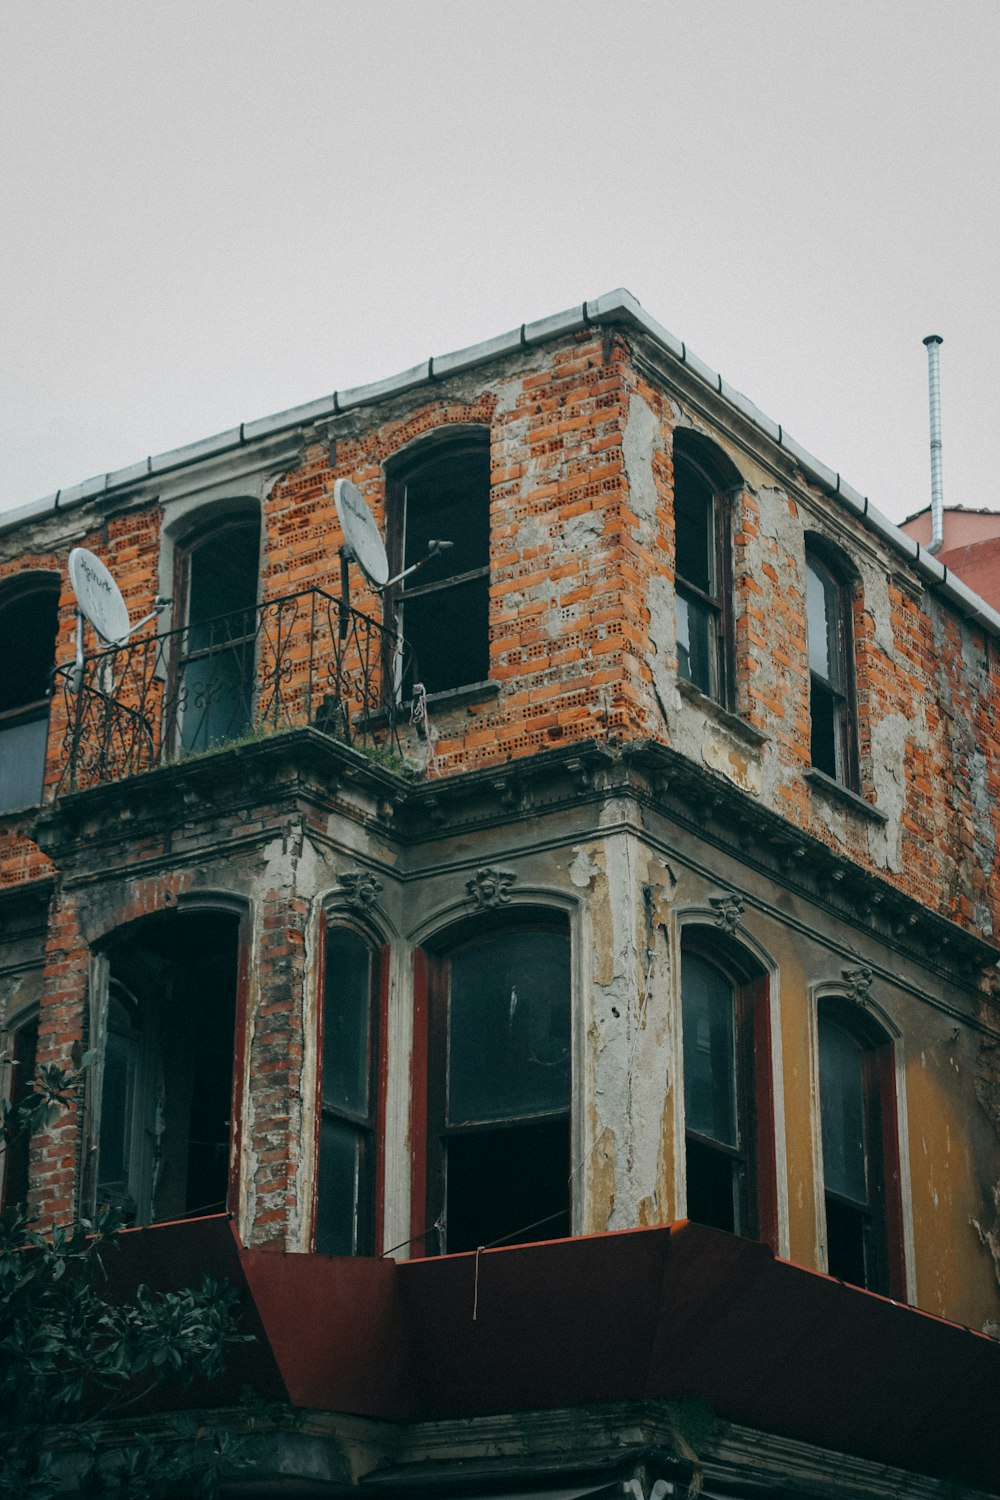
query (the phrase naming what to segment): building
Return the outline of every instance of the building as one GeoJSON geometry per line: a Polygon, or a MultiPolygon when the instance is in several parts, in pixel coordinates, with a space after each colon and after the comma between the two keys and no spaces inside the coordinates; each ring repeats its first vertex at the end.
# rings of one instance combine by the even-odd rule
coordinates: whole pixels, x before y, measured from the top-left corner
{"type": "MultiPolygon", "coordinates": [[[[986,509],[971,510],[961,506],[944,507],[942,514],[942,545],[935,555],[943,566],[956,575],[996,610],[1000,605],[1000,514],[986,509]]],[[[931,539],[931,515],[928,507],[907,518],[899,528],[925,547],[931,539]]]]}
{"type": "Polygon", "coordinates": [[[106,475],[0,519],[0,614],[6,651],[0,710],[0,968],[8,1048],[25,1070],[83,1040],[99,1052],[86,1101],[8,1168],[4,1191],[57,1220],[112,1199],[137,1226],[128,1251],[146,1280],[222,1269],[246,1286],[260,1340],[244,1371],[280,1404],[236,1493],[286,1495],[669,1495],[823,1497],[1000,1493],[1000,1016],[997,1012],[1000,616],[619,291],[465,351],[106,475]],[[87,548],[112,570],[134,621],[160,610],[124,645],[108,649],[87,626],[78,664],[68,555],[87,548]],[[343,595],[336,480],[356,484],[385,538],[391,575],[434,558],[381,592],[350,561],[343,595]]]}

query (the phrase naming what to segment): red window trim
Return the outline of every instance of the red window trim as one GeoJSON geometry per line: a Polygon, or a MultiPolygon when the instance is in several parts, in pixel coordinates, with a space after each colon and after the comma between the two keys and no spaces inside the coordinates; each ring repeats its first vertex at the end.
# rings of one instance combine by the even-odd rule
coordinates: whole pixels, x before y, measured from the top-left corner
{"type": "Polygon", "coordinates": [[[320,916],[315,1036],[316,1058],[312,1144],[313,1171],[309,1209],[309,1249],[315,1254],[319,1157],[322,1116],[322,1071],[325,1016],[327,938],[331,926],[346,927],[369,946],[373,968],[373,1008],[375,1060],[371,1078],[375,1093],[372,1128],[374,1151],[374,1163],[372,1172],[371,1249],[359,1253],[377,1256],[381,1254],[384,1242],[385,1158],[386,1098],[388,1074],[388,1022],[390,951],[389,945],[373,942],[371,935],[349,921],[333,920],[324,912],[320,916]]]}

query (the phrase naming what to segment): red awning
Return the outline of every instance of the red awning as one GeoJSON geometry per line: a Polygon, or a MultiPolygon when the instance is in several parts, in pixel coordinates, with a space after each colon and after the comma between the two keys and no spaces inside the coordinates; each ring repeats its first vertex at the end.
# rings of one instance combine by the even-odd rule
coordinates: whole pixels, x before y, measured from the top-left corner
{"type": "Polygon", "coordinates": [[[689,1223],[485,1251],[471,1254],[405,1262],[285,1254],[241,1247],[226,1219],[212,1219],[129,1233],[123,1260],[150,1285],[182,1285],[209,1271],[246,1284],[266,1347],[241,1347],[231,1379],[274,1386],[275,1372],[295,1405],[401,1420],[431,1420],[647,1398],[701,1397],[722,1419],[919,1472],[952,1475],[988,1487],[1000,1473],[1000,1344],[983,1335],[775,1258],[768,1247],[689,1223]]]}

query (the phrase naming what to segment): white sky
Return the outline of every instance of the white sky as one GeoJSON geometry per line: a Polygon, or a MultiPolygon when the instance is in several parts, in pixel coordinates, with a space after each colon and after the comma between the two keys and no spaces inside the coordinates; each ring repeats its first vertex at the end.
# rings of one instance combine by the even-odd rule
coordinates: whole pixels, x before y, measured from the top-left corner
{"type": "Polygon", "coordinates": [[[945,501],[1000,508],[992,466],[1000,376],[999,5],[996,0],[618,0],[504,0],[503,5],[407,0],[5,0],[0,26],[0,508],[24,504],[64,486],[266,414],[395,372],[625,285],[657,319],[895,520],[929,501],[925,333],[942,334],[945,501]]]}

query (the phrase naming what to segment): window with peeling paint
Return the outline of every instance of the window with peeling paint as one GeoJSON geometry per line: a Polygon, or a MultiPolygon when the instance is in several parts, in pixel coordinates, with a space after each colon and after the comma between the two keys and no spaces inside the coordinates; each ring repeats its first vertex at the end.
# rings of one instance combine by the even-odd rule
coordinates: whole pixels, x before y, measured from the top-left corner
{"type": "Polygon", "coordinates": [[[475,433],[467,429],[420,444],[414,456],[390,466],[387,475],[389,556],[393,576],[419,563],[419,569],[395,587],[387,598],[387,615],[410,647],[415,661],[397,690],[409,698],[415,681],[421,682],[430,694],[486,681],[489,675],[489,593],[490,471],[489,434],[485,428],[475,433]],[[432,542],[445,542],[450,545],[429,557],[432,542]]]}
{"type": "Polygon", "coordinates": [[[449,1252],[560,1237],[570,1233],[570,999],[569,938],[565,923],[547,921],[495,928],[472,937],[438,958],[432,968],[430,1058],[428,1101],[428,1221],[438,1225],[439,1250],[449,1252]]]}

